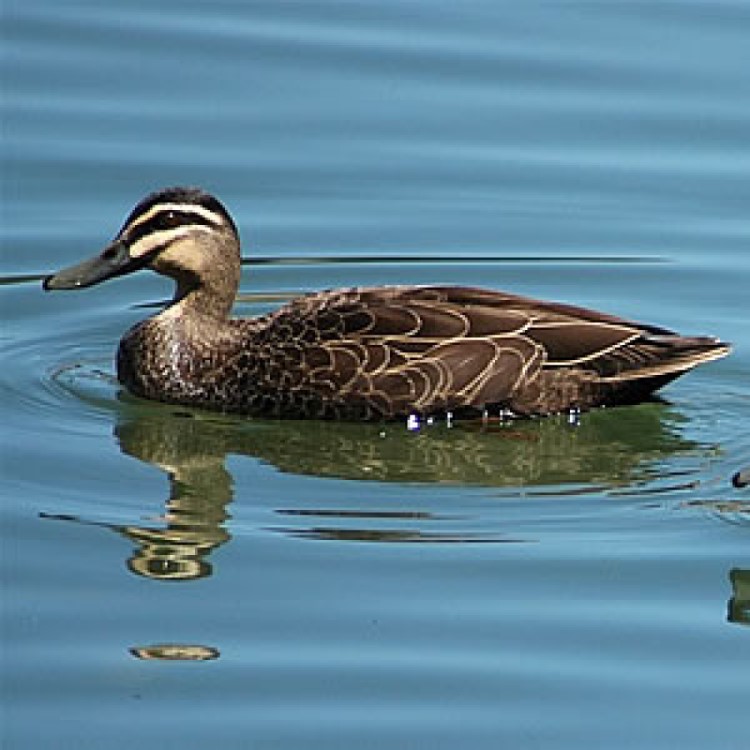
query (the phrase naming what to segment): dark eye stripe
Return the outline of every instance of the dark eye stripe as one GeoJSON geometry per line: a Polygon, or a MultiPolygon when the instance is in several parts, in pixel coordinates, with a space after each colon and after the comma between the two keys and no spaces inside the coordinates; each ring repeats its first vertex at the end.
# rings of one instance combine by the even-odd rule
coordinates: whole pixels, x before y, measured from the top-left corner
{"type": "Polygon", "coordinates": [[[165,209],[164,211],[160,211],[146,221],[131,228],[126,228],[123,234],[123,239],[131,245],[153,233],[185,226],[197,226],[213,227],[217,225],[204,216],[190,211],[183,211],[172,209],[165,209]]]}

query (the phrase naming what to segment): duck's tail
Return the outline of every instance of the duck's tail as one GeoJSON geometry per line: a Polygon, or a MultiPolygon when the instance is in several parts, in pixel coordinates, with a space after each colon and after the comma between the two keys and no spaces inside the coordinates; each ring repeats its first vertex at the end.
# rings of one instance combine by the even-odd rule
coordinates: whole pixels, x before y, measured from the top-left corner
{"type": "Polygon", "coordinates": [[[656,335],[650,334],[624,349],[622,353],[625,357],[619,363],[618,372],[602,374],[601,383],[620,383],[658,379],[663,379],[662,385],[699,365],[728,355],[731,351],[731,345],[712,337],[690,337],[675,335],[656,335]]]}

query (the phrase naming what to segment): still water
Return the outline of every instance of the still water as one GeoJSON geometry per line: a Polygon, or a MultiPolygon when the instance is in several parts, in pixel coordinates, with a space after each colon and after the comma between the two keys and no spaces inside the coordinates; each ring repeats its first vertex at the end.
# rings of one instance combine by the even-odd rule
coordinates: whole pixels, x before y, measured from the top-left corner
{"type": "Polygon", "coordinates": [[[384,2],[65,2],[11,0],[3,17],[2,316],[2,744],[8,748],[545,748],[742,748],[747,740],[750,673],[750,491],[732,488],[729,477],[750,462],[750,329],[748,325],[750,166],[750,6],[742,2],[598,3],[384,2]],[[344,425],[238,419],[139,401],[122,392],[113,379],[112,355],[121,334],[170,296],[165,281],[145,273],[79,293],[43,295],[40,275],[94,254],[145,192],[171,183],[201,184],[224,200],[241,226],[246,260],[236,314],[259,315],[295,293],[329,286],[392,283],[480,284],[565,301],[735,342],[735,354],[684,377],[663,392],[665,401],[586,414],[577,426],[559,418],[484,428],[469,424],[408,432],[404,425],[344,425]]]}

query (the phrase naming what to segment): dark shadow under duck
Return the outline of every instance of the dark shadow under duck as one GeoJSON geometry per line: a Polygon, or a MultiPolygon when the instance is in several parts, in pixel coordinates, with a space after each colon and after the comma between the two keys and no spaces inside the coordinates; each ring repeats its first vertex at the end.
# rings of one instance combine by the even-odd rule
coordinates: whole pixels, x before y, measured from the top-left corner
{"type": "Polygon", "coordinates": [[[367,419],[392,419],[414,414],[480,415],[489,410],[515,416],[547,415],[567,410],[636,403],[696,365],[727,355],[731,347],[715,338],[681,336],[661,327],[640,324],[583,308],[481,289],[453,286],[402,286],[337,289],[303,296],[255,320],[230,318],[240,279],[240,247],[238,231],[227,210],[216,198],[198,189],[177,187],[153,193],[136,206],[111,244],[99,256],[44,279],[45,290],[82,288],[147,267],[176,281],[176,294],[167,309],[133,327],[121,340],[117,357],[117,377],[132,394],[154,400],[264,417],[367,419]]]}

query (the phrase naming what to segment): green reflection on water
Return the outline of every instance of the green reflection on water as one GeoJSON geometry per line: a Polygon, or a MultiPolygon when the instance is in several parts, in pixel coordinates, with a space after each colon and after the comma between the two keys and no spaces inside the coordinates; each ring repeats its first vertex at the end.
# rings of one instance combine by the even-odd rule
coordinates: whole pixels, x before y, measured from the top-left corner
{"type": "Polygon", "coordinates": [[[730,580],[732,587],[733,595],[728,604],[728,621],[740,624],[750,625],[750,570],[735,568],[730,571],[730,580]]]}
{"type": "MultiPolygon", "coordinates": [[[[135,546],[127,567],[138,575],[161,580],[191,580],[211,575],[210,552],[230,540],[228,506],[234,496],[234,480],[225,463],[230,454],[257,459],[285,474],[389,483],[503,488],[503,496],[574,496],[586,493],[657,492],[654,480],[662,480],[665,467],[670,466],[669,482],[686,482],[675,470],[673,457],[708,449],[683,437],[681,415],[662,401],[587,413],[573,425],[565,417],[523,421],[457,422],[451,429],[443,422],[410,433],[404,423],[366,424],[306,421],[261,421],[141,401],[116,388],[107,375],[81,367],[59,374],[58,381],[89,405],[111,414],[113,432],[122,452],[160,469],[167,475],[169,488],[164,507],[155,520],[136,525],[105,525],[128,538],[135,546]]],[[[483,529],[466,531],[466,523],[406,507],[387,512],[352,502],[352,508],[313,508],[292,499],[280,498],[274,512],[282,521],[270,530],[291,536],[342,541],[446,543],[527,541],[506,537],[483,529]]]]}
{"type": "MultiPolygon", "coordinates": [[[[388,482],[409,482],[506,487],[555,486],[557,494],[566,494],[561,485],[582,484],[611,487],[649,478],[661,458],[694,449],[695,444],[680,438],[672,412],[661,403],[588,415],[574,428],[561,418],[517,423],[465,423],[454,427],[436,426],[414,435],[399,424],[382,425],[285,421],[271,422],[245,420],[134,402],[127,398],[114,429],[122,451],[167,472],[170,487],[161,529],[128,526],[117,529],[137,544],[128,566],[138,574],[154,578],[182,580],[211,574],[206,558],[212,550],[230,539],[224,524],[233,494],[233,480],[225,464],[228,454],[256,457],[286,473],[388,482]]],[[[346,528],[316,525],[275,529],[296,536],[360,541],[447,542],[514,541],[480,534],[440,533],[425,530],[419,522],[430,520],[411,513],[365,513],[359,508],[350,512],[337,510],[335,516],[348,519],[346,528]],[[418,523],[417,528],[393,529],[383,525],[406,517],[418,523]],[[376,527],[358,528],[354,519],[383,522],[376,527]]],[[[277,508],[279,515],[305,517],[318,521],[330,514],[324,509],[277,508]]]]}
{"type": "Polygon", "coordinates": [[[128,404],[118,416],[115,432],[122,451],[170,472],[173,484],[184,492],[212,490],[226,501],[231,493],[231,478],[223,467],[227,454],[247,455],[260,459],[286,473],[348,479],[506,487],[581,484],[613,486],[654,477],[659,462],[678,453],[696,450],[697,444],[680,436],[678,416],[663,404],[654,403],[628,408],[591,412],[573,427],[563,418],[513,422],[463,422],[451,428],[439,423],[414,434],[399,423],[377,425],[307,421],[254,421],[156,405],[128,404]]]}

